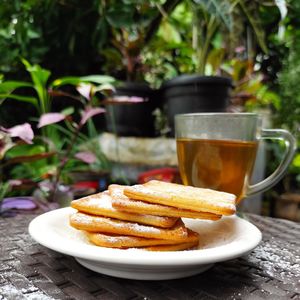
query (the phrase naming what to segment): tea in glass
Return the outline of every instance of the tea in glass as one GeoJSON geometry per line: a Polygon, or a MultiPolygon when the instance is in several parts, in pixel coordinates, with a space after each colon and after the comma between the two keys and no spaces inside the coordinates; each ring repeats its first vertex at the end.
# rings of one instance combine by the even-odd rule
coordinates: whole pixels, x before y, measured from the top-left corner
{"type": "Polygon", "coordinates": [[[262,121],[259,115],[252,113],[196,113],[194,114],[184,114],[175,116],[175,131],[177,143],[177,150],[179,169],[184,184],[199,187],[208,188],[231,193],[236,195],[238,201],[245,197],[267,190],[281,179],[292,159],[296,148],[296,140],[288,131],[280,129],[262,129],[262,121]],[[269,177],[258,183],[250,185],[251,176],[255,162],[259,141],[266,138],[284,140],[286,145],[286,152],[279,167],[269,177]]]}
{"type": "Polygon", "coordinates": [[[258,142],[254,141],[240,141],[193,139],[177,139],[177,148],[178,158],[180,162],[179,167],[183,183],[186,185],[208,188],[235,194],[238,199],[242,198],[244,193],[244,187],[250,184],[250,180],[253,169],[258,146],[258,142]]]}

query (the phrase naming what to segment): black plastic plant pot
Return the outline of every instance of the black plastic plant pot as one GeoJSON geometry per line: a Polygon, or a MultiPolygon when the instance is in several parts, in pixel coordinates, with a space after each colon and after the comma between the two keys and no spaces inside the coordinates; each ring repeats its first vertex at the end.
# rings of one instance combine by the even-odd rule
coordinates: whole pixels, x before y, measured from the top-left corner
{"type": "Polygon", "coordinates": [[[157,106],[156,99],[154,92],[146,83],[126,82],[123,87],[118,87],[115,93],[114,98],[118,99],[118,97],[138,97],[143,99],[143,102],[131,103],[128,101],[115,101],[106,105],[107,114],[105,114],[106,118],[106,126],[108,132],[115,133],[120,136],[150,137],[155,137],[155,132],[154,117],[153,112],[157,106]]]}
{"type": "Polygon", "coordinates": [[[193,75],[181,75],[164,83],[161,88],[161,91],[169,127],[170,127],[170,136],[174,136],[174,116],[177,114],[203,112],[225,112],[229,104],[230,94],[233,86],[231,78],[215,76],[200,76],[195,74],[193,75]]]}

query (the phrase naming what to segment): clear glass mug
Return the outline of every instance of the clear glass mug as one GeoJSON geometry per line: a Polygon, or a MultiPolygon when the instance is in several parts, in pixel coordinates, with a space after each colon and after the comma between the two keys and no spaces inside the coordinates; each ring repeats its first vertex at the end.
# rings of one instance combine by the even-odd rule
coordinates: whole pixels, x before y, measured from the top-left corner
{"type": "Polygon", "coordinates": [[[184,184],[199,187],[209,188],[235,194],[237,198],[237,202],[246,197],[267,190],[276,184],[282,177],[293,158],[296,147],[296,142],[294,137],[288,131],[280,129],[262,129],[262,121],[258,114],[250,113],[196,113],[194,114],[183,114],[175,116],[175,133],[177,145],[177,151],[180,174],[184,184]],[[263,139],[281,139],[285,141],[286,151],[280,164],[273,174],[257,184],[250,185],[250,181],[255,161],[259,141],[263,139]]]}

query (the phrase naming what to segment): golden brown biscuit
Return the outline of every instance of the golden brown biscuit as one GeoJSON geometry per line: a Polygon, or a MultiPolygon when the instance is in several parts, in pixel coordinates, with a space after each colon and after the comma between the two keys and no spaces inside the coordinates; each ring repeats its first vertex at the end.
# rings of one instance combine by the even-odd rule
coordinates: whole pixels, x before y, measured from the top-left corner
{"type": "Polygon", "coordinates": [[[79,211],[84,213],[103,216],[123,220],[160,227],[167,228],[172,227],[176,222],[178,218],[166,217],[162,217],[149,214],[142,214],[122,211],[112,206],[112,199],[108,192],[104,192],[85,197],[81,199],[72,201],[71,206],[79,211]]]}
{"type": "MultiPolygon", "coordinates": [[[[178,244],[178,240],[169,240],[149,238],[131,236],[117,235],[98,233],[85,232],[91,243],[95,244],[95,245],[103,247],[116,248],[137,248],[141,247],[159,245],[178,244]]],[[[193,230],[188,230],[188,234],[186,238],[182,239],[182,243],[199,243],[199,237],[198,233],[191,231],[193,230]]]]}
{"type": "Polygon", "coordinates": [[[232,194],[206,189],[159,181],[155,180],[152,180],[142,185],[136,185],[124,188],[124,194],[128,197],[136,200],[140,200],[152,203],[156,203],[175,207],[203,212],[207,212],[225,215],[232,215],[236,212],[235,201],[236,197],[232,194]]]}
{"type": "Polygon", "coordinates": [[[124,195],[124,189],[129,186],[125,186],[127,185],[110,184],[108,187],[109,194],[110,194],[113,199],[123,199],[127,200],[128,198],[128,197],[124,195]]]}
{"type": "Polygon", "coordinates": [[[159,245],[141,248],[149,251],[177,251],[188,250],[192,250],[198,246],[198,242],[185,242],[187,243],[182,243],[170,245],[159,245]]]}
{"type": "Polygon", "coordinates": [[[217,215],[212,213],[206,212],[201,212],[183,209],[178,208],[165,205],[149,203],[143,201],[135,200],[129,198],[123,194],[123,190],[127,187],[119,185],[113,184],[109,186],[109,192],[112,198],[112,205],[119,210],[129,212],[133,212],[144,214],[151,214],[160,216],[179,217],[192,218],[196,219],[217,220],[221,219],[221,215],[217,215]]]}
{"type": "Polygon", "coordinates": [[[181,240],[186,238],[188,234],[187,229],[184,225],[180,218],[173,227],[169,228],[161,228],[150,226],[142,225],[137,223],[133,223],[125,221],[114,219],[91,215],[86,214],[78,212],[70,215],[70,225],[75,228],[81,230],[92,232],[109,233],[117,235],[126,235],[162,239],[168,239],[181,241],[181,240]]]}

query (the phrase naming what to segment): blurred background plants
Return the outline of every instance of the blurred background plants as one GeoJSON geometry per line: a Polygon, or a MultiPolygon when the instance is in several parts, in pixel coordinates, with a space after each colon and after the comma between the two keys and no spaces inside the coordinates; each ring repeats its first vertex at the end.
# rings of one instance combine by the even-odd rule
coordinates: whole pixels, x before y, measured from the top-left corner
{"type": "Polygon", "coordinates": [[[23,63],[32,81],[3,81],[0,85],[0,94],[1,102],[13,102],[16,108],[20,101],[28,103],[33,107],[36,113],[34,116],[27,115],[27,123],[9,128],[1,127],[2,137],[2,158],[0,166],[1,172],[1,180],[5,182],[13,179],[19,180],[18,191],[22,185],[25,193],[38,187],[41,182],[48,181],[48,195],[44,196],[49,200],[61,184],[68,184],[72,183],[71,173],[75,171],[91,171],[100,173],[108,172],[109,164],[100,149],[98,141],[93,141],[100,133],[101,128],[97,130],[91,118],[106,111],[100,107],[100,101],[95,93],[111,93],[115,80],[109,76],[94,75],[78,77],[63,77],[49,82],[50,72],[36,64],[32,65],[27,61],[23,59],[23,63]],[[53,112],[53,99],[62,97],[69,98],[76,104],[65,108],[59,112],[53,112]],[[6,146],[13,137],[21,138],[17,143],[6,146]],[[69,91],[64,91],[61,87],[68,87],[69,91]],[[61,122],[65,124],[56,124],[61,122]]]}
{"type": "MultiPolygon", "coordinates": [[[[233,77],[235,87],[232,97],[230,109],[236,111],[267,109],[271,112],[273,125],[291,130],[299,140],[299,120],[300,94],[298,81],[300,70],[300,18],[300,2],[296,0],[268,0],[264,1],[238,0],[223,0],[219,1],[207,0],[153,0],[149,1],[135,0],[66,0],[62,1],[38,0],[3,0],[0,9],[0,46],[2,50],[0,60],[0,105],[0,125],[7,128],[27,122],[29,116],[31,124],[36,124],[42,113],[63,112],[66,116],[63,124],[53,124],[41,129],[42,137],[50,134],[58,152],[70,141],[73,131],[72,122],[80,120],[79,110],[84,110],[83,98],[74,87],[82,83],[90,83],[96,86],[102,83],[83,77],[87,74],[106,74],[121,80],[132,80],[145,81],[157,89],[166,80],[185,73],[198,73],[208,75],[224,75],[233,77]],[[57,84],[56,77],[77,76],[78,80],[57,84]],[[31,75],[33,83],[28,81],[28,71],[31,75]],[[39,74],[40,80],[34,79],[34,74],[39,74]],[[76,110],[70,110],[69,106],[74,106],[76,110]],[[19,109],[15,110],[16,99],[19,109]],[[15,100],[2,100],[9,97],[15,100]]],[[[299,181],[300,161],[298,152],[288,174],[290,184],[284,184],[286,189],[299,189],[299,181]]],[[[83,131],[78,136],[77,142],[87,141],[92,136],[97,136],[103,127],[89,121],[83,131]]],[[[45,151],[45,142],[40,139],[35,146],[21,145],[28,153],[35,155],[45,151]],[[30,151],[26,147],[33,147],[30,151]]],[[[268,164],[269,172],[273,169],[283,150],[274,147],[268,164]]],[[[27,172],[16,166],[11,176],[16,177],[23,173],[30,177],[34,171],[27,162],[27,172]]],[[[55,158],[51,157],[35,162],[37,171],[42,165],[50,170],[49,162],[55,158]]],[[[95,97],[88,103],[97,108],[101,98],[95,97]]],[[[79,165],[79,160],[70,160],[65,168],[79,165]]]]}

